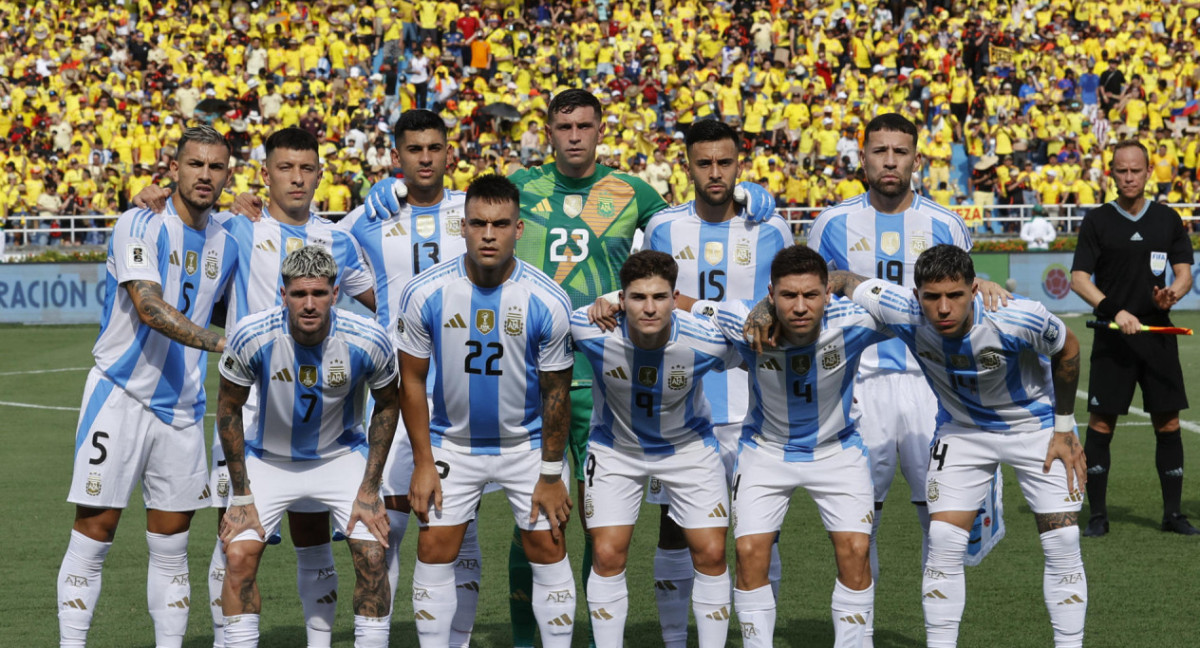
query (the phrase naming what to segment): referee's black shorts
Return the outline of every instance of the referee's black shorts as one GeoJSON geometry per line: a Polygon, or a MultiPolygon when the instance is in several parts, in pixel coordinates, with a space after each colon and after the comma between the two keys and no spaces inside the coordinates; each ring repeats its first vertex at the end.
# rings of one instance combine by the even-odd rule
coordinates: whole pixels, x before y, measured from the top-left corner
{"type": "Polygon", "coordinates": [[[1141,386],[1143,398],[1143,409],[1150,413],[1164,413],[1186,409],[1188,405],[1179,358],[1177,338],[1171,335],[1150,334],[1146,333],[1128,336],[1115,331],[1096,330],[1091,356],[1088,398],[1088,412],[1106,415],[1123,415],[1128,413],[1136,384],[1141,386]]]}

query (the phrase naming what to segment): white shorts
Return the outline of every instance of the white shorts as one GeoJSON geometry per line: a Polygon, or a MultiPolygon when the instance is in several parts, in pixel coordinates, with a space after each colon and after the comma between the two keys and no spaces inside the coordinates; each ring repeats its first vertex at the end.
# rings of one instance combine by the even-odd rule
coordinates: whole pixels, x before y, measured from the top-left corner
{"type": "Polygon", "coordinates": [[[940,428],[929,461],[926,499],[930,513],[946,511],[974,511],[981,507],[989,493],[992,478],[1001,462],[1013,468],[1026,501],[1035,514],[1081,511],[1083,497],[1081,491],[1068,492],[1065,465],[1060,461],[1054,461],[1048,474],[1043,474],[1042,469],[1053,433],[1052,429],[1020,433],[990,433],[946,423],[940,428]]]}
{"type": "Polygon", "coordinates": [[[827,532],[855,532],[870,534],[872,527],[874,504],[868,461],[859,448],[848,448],[827,458],[806,462],[788,462],[759,448],[743,445],[739,454],[733,489],[733,528],[735,538],[747,535],[776,532],[780,530],[794,490],[799,487],[805,488],[816,505],[827,532]]]}
{"type": "Polygon", "coordinates": [[[876,375],[865,379],[857,378],[855,387],[856,409],[861,414],[858,429],[868,450],[876,503],[885,501],[898,465],[909,485],[911,502],[923,502],[925,497],[924,488],[930,446],[935,428],[938,405],[936,397],[922,376],[895,373],[876,375]]]}
{"type": "MultiPolygon", "coordinates": [[[[223,448],[220,442],[217,424],[213,425],[213,439],[209,477],[209,486],[212,493],[212,508],[227,509],[230,505],[231,492],[229,472],[223,448]]],[[[308,500],[304,500],[288,508],[290,512],[305,513],[319,513],[328,511],[327,507],[308,500]]],[[[243,411],[243,422],[252,422],[251,414],[247,412],[250,401],[243,411]]]]}
{"type": "MultiPolygon", "coordinates": [[[[511,507],[516,525],[524,531],[550,530],[550,523],[544,512],[540,512],[536,524],[529,523],[533,490],[540,477],[542,452],[540,448],[523,452],[498,455],[473,455],[433,446],[432,450],[441,481],[443,508],[430,510],[428,526],[455,526],[466,523],[475,518],[480,499],[488,482],[495,482],[505,493],[511,507]]],[[[563,476],[565,484],[570,475],[565,461],[563,476]]]]}
{"type": "Polygon", "coordinates": [[[712,447],[697,443],[673,455],[661,456],[637,456],[594,443],[589,445],[584,492],[584,514],[587,528],[633,525],[637,520],[644,487],[652,474],[661,485],[669,506],[668,515],[681,527],[687,529],[727,527],[729,523],[729,500],[720,457],[712,447]]]}
{"type": "MultiPolygon", "coordinates": [[[[336,531],[352,539],[369,541],[374,539],[366,524],[356,524],[353,533],[347,533],[350,515],[367,463],[365,455],[358,452],[351,452],[331,458],[303,461],[273,461],[261,459],[249,453],[246,457],[246,469],[261,524],[268,538],[278,532],[284,511],[295,510],[297,504],[307,504],[309,509],[330,510],[336,531]]],[[[251,540],[262,541],[255,531],[249,530],[238,535],[233,541],[251,540]]]]}
{"type": "MultiPolygon", "coordinates": [[[[719,444],[719,452],[727,485],[732,485],[734,471],[743,424],[739,422],[714,427],[713,432],[719,444]]],[[[645,498],[648,504],[669,505],[669,494],[665,492],[662,483],[656,476],[652,476],[648,485],[645,498]]]]}
{"type": "Polygon", "coordinates": [[[166,511],[192,511],[208,507],[211,501],[205,466],[204,436],[201,421],[179,429],[165,423],[152,411],[110,380],[96,367],[88,373],[77,430],[73,474],[68,501],[86,507],[110,509],[124,509],[136,485],[141,481],[145,508],[166,511]]]}

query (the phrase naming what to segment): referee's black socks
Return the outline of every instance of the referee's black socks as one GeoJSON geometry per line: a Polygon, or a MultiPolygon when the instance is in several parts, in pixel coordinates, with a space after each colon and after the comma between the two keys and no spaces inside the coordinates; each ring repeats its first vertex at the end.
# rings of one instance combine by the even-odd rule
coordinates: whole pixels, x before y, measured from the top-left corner
{"type": "MultiPolygon", "coordinates": [[[[1180,430],[1176,429],[1156,433],[1156,466],[1159,475],[1163,498],[1164,518],[1181,512],[1181,498],[1183,479],[1184,452],[1180,430]]],[[[1089,481],[1091,477],[1089,469],[1089,481]]]]}
{"type": "MultiPolygon", "coordinates": [[[[1086,489],[1090,507],[1091,517],[1102,516],[1107,516],[1106,498],[1108,478],[1111,462],[1110,447],[1113,434],[1103,434],[1094,429],[1089,427],[1087,431],[1084,449],[1087,461],[1087,476],[1086,489]]],[[[1161,457],[1161,440],[1159,456],[1161,457]]]]}

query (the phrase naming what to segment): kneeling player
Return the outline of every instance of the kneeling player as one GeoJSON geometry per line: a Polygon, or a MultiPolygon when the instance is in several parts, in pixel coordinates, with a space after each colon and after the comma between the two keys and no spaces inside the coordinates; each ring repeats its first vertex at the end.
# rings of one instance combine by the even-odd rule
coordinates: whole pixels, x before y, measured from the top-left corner
{"type": "Polygon", "coordinates": [[[1027,502],[1034,513],[1045,557],[1044,595],[1057,647],[1082,646],[1088,589],[1080,551],[1077,515],[1082,503],[1080,489],[1086,478],[1086,459],[1074,431],[1074,404],[1080,364],[1078,341],[1070,330],[1038,302],[1016,299],[996,312],[987,312],[971,287],[975,274],[969,254],[951,245],[938,245],[921,254],[915,266],[915,291],[848,273],[833,272],[830,286],[849,295],[903,340],[919,361],[938,398],[940,409],[927,478],[927,499],[931,515],[930,542],[922,588],[928,646],[955,646],[965,603],[964,556],[973,519],[988,490],[990,478],[1001,461],[1013,467],[1027,502]]]}
{"type": "Polygon", "coordinates": [[[593,413],[586,470],[584,514],[594,542],[594,559],[586,593],[597,647],[622,646],[628,605],[625,569],[632,535],[646,483],[652,475],[662,483],[669,498],[670,516],[683,530],[696,571],[692,598],[701,648],[726,645],[730,598],[725,546],[729,504],[722,465],[701,378],[711,370],[721,371],[740,364],[739,355],[709,321],[675,310],[677,266],[669,254],[647,250],[632,255],[620,270],[622,315],[609,333],[589,321],[588,308],[577,309],[572,317],[572,332],[576,345],[594,368],[593,396],[597,406],[593,413]]]}
{"type": "Polygon", "coordinates": [[[226,647],[257,646],[261,601],[255,579],[267,536],[277,531],[285,511],[298,502],[328,506],[337,530],[348,537],[357,579],[354,596],[356,647],[387,646],[390,606],[385,554],[389,524],[380,495],[382,472],[399,415],[396,361],[386,330],[372,320],[333,307],[337,297],[337,265],[329,252],[317,244],[296,249],[283,262],[283,306],[243,318],[222,359],[218,425],[234,495],[221,523],[227,566],[222,595],[226,647]],[[247,442],[241,416],[252,386],[258,386],[260,404],[256,434],[247,442]],[[368,436],[363,435],[362,390],[368,385],[375,402],[368,436]]]}
{"type": "Polygon", "coordinates": [[[779,251],[771,265],[771,285],[765,302],[778,322],[775,346],[756,354],[754,345],[742,335],[751,302],[724,302],[717,305],[716,323],[748,363],[752,383],[749,410],[741,440],[733,486],[733,521],[737,558],[737,583],[734,600],[746,647],[772,647],[777,605],[767,578],[772,542],[781,527],[794,489],[803,486],[814,500],[834,547],[838,573],[831,602],[836,647],[862,646],[873,612],[874,592],[868,555],[874,503],[870,470],[864,445],[851,415],[853,382],[862,350],[889,337],[863,309],[846,302],[829,304],[827,263],[810,248],[795,246],[779,251]]]}
{"type": "Polygon", "coordinates": [[[403,416],[412,445],[414,465],[408,501],[421,524],[413,580],[413,606],[420,646],[448,646],[456,604],[454,564],[468,523],[488,482],[498,482],[507,495],[533,568],[533,607],[546,647],[570,646],[575,605],[575,588],[562,533],[572,503],[561,475],[571,407],[569,393],[573,360],[569,338],[569,301],[565,292],[546,275],[512,256],[522,229],[517,188],[502,176],[486,175],[473,182],[467,190],[462,227],[467,253],[424,271],[406,286],[400,301],[396,332],[401,361],[403,416]],[[436,358],[432,418],[425,397],[431,356],[436,358]]]}

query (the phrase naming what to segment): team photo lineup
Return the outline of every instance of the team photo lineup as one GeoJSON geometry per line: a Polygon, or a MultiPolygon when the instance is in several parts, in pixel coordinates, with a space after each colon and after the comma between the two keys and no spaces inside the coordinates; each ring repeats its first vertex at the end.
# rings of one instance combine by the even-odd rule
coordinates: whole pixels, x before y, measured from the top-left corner
{"type": "MultiPolygon", "coordinates": [[[[1053,3],[1024,13],[1001,2],[840,4],[736,1],[717,8],[682,2],[516,4],[382,3],[356,26],[343,3],[141,2],[124,32],[152,54],[172,39],[143,23],[227,18],[242,35],[304,42],[298,69],[286,57],[251,76],[247,60],[223,61],[236,80],[206,86],[229,112],[143,111],[138,137],[156,141],[123,151],[98,133],[109,112],[134,106],[77,78],[49,118],[42,100],[50,85],[9,68],[3,192],[9,245],[104,245],[108,290],[79,409],[68,501],[75,514],[56,580],[59,645],[87,646],[106,559],[131,496],[140,489],[146,513],[146,597],[156,647],[183,647],[193,602],[208,602],[213,648],[273,645],[259,628],[284,605],[302,608],[306,646],[334,646],[339,551],[351,556],[354,646],[471,646],[487,545],[510,543],[507,570],[508,618],[513,646],[623,646],[635,631],[627,571],[653,569],[656,646],[774,646],[788,580],[812,577],[780,548],[794,494],[814,507],[837,565],[823,617],[835,647],[876,646],[876,583],[896,570],[880,560],[880,526],[893,482],[917,514],[886,508],[919,531],[920,580],[908,596],[923,616],[925,646],[956,646],[968,612],[966,567],[983,564],[1007,534],[1028,534],[1028,520],[1001,506],[1003,486],[1019,488],[1042,550],[1042,595],[1055,647],[1083,646],[1090,590],[1080,543],[1125,531],[1107,502],[1113,432],[1132,408],[1150,419],[1165,535],[1200,536],[1184,511],[1182,412],[1188,405],[1178,336],[1150,329],[1173,326],[1171,309],[1193,291],[1191,223],[1170,205],[1192,187],[1197,139],[1186,111],[1169,153],[1174,108],[1131,108],[1124,76],[1115,91],[1075,86],[1074,59],[1088,60],[1110,12],[1053,3]],[[1046,51],[1073,80],[1039,119],[1106,124],[1101,139],[1026,132],[1033,149],[998,151],[1031,115],[956,100],[858,101],[828,91],[855,77],[885,82],[902,62],[881,48],[906,27],[931,28],[962,29],[996,45],[1047,20],[1046,51]],[[1049,226],[1076,240],[1069,287],[1093,310],[1089,345],[1042,303],[976,273],[972,236],[997,233],[951,210],[969,191],[1018,204],[1090,204],[1080,223],[1049,226]],[[678,89],[630,79],[630,66],[667,67],[658,45],[674,23],[713,31],[690,54],[739,95],[727,111],[719,89],[684,113],[653,92],[678,98],[678,89]],[[544,22],[547,39],[573,15],[604,30],[646,25],[645,48],[598,46],[602,62],[553,60],[578,76],[549,78],[526,27],[544,22]],[[298,598],[259,588],[269,545],[293,544],[298,598]],[[331,101],[305,113],[287,93],[283,120],[244,108],[261,82],[331,101]],[[459,28],[464,16],[510,28],[480,62],[459,28]],[[71,158],[36,149],[29,127],[65,125],[71,158]],[[823,43],[801,82],[781,41],[823,43]],[[188,543],[200,537],[210,558],[203,584],[191,587],[188,543]],[[480,522],[498,490],[512,513],[511,533],[480,522]],[[635,526],[652,510],[653,555],[636,551],[635,526]],[[89,211],[63,212],[64,196],[82,206],[83,171],[100,201],[89,211]],[[799,205],[817,207],[801,235],[778,210],[799,205]],[[479,111],[517,94],[524,112],[509,119],[479,111]],[[966,145],[968,174],[951,173],[950,142],[966,145]],[[807,34],[836,22],[850,48],[807,34]],[[351,95],[374,116],[348,115],[338,93],[351,95]],[[91,182],[92,152],[117,179],[91,182]],[[220,376],[216,394],[204,388],[210,355],[220,376]],[[203,508],[216,508],[216,527],[191,523],[203,508]],[[327,135],[342,118],[356,146],[327,135]],[[791,106],[804,106],[803,120],[788,128],[791,106]],[[62,215],[39,242],[46,214],[62,215]],[[1023,181],[1016,164],[1041,167],[1023,181]],[[34,197],[55,194],[53,212],[34,197]]],[[[1151,53],[1194,37],[1200,4],[1177,2],[1148,11],[1151,53]]],[[[928,67],[985,94],[997,68],[963,45],[928,67]]],[[[154,103],[163,100],[175,54],[162,53],[165,78],[135,64],[120,81],[157,79],[154,103]]],[[[0,1],[7,31],[29,7],[0,1]]],[[[596,35],[586,27],[570,54],[582,58],[596,35]]],[[[1192,90],[1177,67],[1152,77],[1192,90]]],[[[20,38],[46,42],[29,21],[20,38]]]]}

